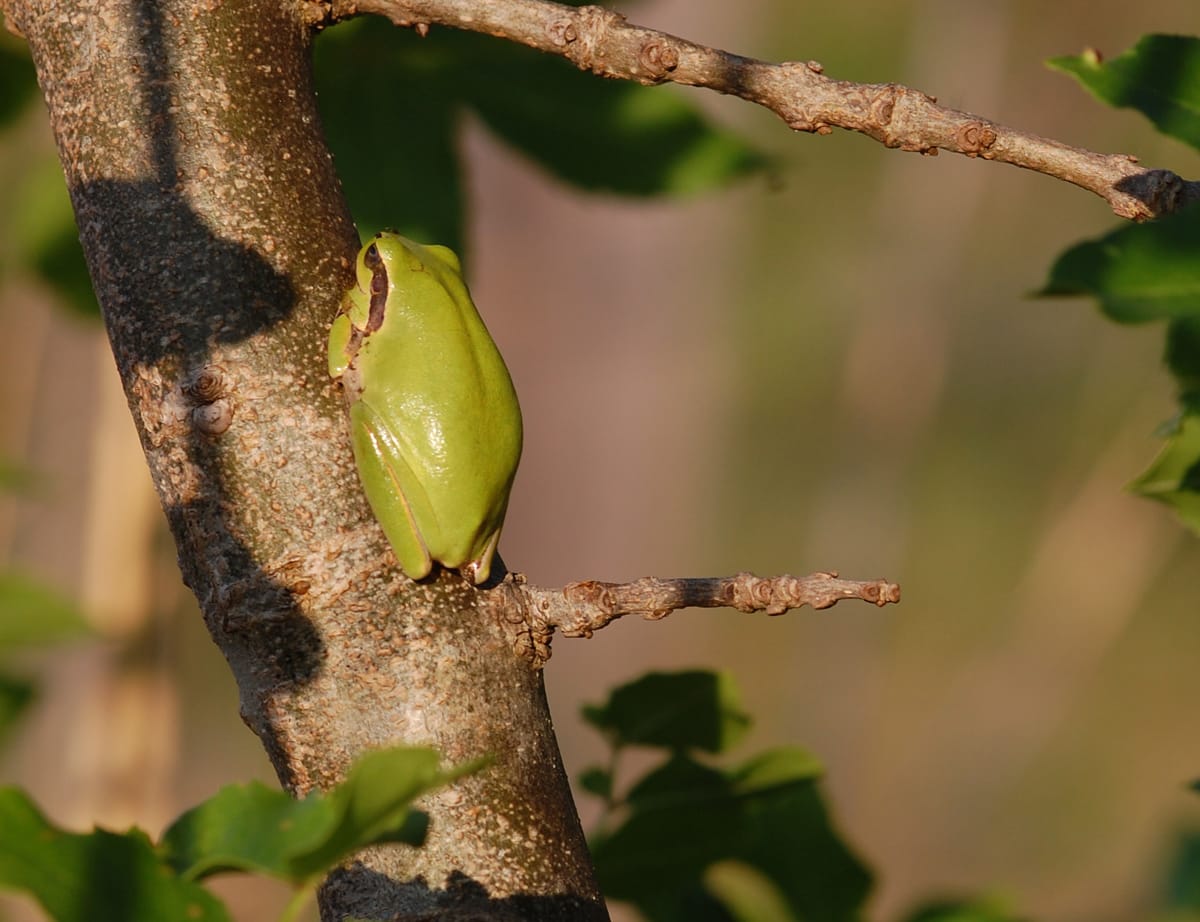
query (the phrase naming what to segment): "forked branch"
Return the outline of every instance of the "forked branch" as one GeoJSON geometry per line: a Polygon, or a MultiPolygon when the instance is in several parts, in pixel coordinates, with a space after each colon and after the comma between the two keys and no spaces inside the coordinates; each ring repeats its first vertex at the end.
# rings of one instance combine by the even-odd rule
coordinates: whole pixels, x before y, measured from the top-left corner
{"type": "Polygon", "coordinates": [[[1098,153],[1020,131],[973,114],[938,105],[934,96],[897,84],[861,84],[829,78],[817,62],[768,63],[697,44],[669,34],[631,24],[621,14],[597,6],[573,7],[540,0],[331,0],[334,20],[360,13],[374,13],[423,32],[435,24],[489,34],[567,58],[580,68],[605,76],[653,84],[668,82],[707,88],[754,102],[776,113],[794,130],[826,134],[836,127],[868,135],[889,147],[936,156],[939,150],[1015,165],[1075,184],[1102,197],[1119,217],[1141,220],[1168,213],[1200,198],[1200,182],[1185,180],[1170,171],[1141,167],[1131,155],[1098,153]]]}
{"type": "Polygon", "coordinates": [[[588,637],[618,618],[635,613],[649,620],[660,620],[679,608],[732,608],[745,613],[762,612],[775,616],[806,605],[816,609],[825,609],[844,599],[859,599],[880,606],[900,601],[900,586],[885,580],[867,581],[840,579],[836,573],[821,572],[802,577],[786,575],[763,579],[746,572],[723,578],[669,579],[646,578],[623,584],[592,581],[574,582],[560,589],[531,586],[518,574],[505,581],[496,591],[497,609],[512,619],[517,612],[523,617],[518,629],[519,651],[540,667],[550,656],[549,642],[556,629],[568,637],[588,637]]]}

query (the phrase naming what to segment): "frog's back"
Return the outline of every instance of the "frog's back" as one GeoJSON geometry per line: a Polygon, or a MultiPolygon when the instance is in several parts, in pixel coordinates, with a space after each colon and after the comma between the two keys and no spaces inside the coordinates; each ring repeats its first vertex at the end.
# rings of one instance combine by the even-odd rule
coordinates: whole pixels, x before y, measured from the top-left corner
{"type": "Polygon", "coordinates": [[[438,521],[419,523],[434,558],[453,568],[477,558],[501,525],[521,451],[522,425],[518,402],[508,370],[471,299],[451,253],[443,248],[411,244],[389,267],[388,328],[368,338],[361,347],[387,363],[387,388],[365,387],[360,398],[373,409],[376,419],[390,421],[398,448],[438,521]]]}

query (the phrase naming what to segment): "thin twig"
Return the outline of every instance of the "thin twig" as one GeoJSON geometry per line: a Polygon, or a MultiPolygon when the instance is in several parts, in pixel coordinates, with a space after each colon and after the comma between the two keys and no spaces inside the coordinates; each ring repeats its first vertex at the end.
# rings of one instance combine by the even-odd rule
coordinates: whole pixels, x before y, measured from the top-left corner
{"type": "Polygon", "coordinates": [[[1200,198],[1200,182],[1187,181],[1170,171],[1140,167],[1132,155],[1096,153],[1013,129],[979,116],[937,105],[935,97],[898,84],[862,84],[828,78],[818,62],[769,63],[703,46],[672,35],[628,23],[623,15],[597,6],[571,7],[541,0],[334,0],[330,12],[335,20],[359,13],[374,13],[424,33],[432,23],[489,34],[567,58],[582,69],[604,76],[655,84],[670,82],[707,88],[755,102],[778,114],[793,130],[826,134],[836,127],[868,135],[888,147],[934,155],[941,150],[1014,165],[1073,183],[1102,197],[1119,217],[1141,220],[1168,213],[1200,198]]]}
{"type": "Polygon", "coordinates": [[[625,615],[637,614],[648,620],[658,620],[681,608],[731,608],[747,613],[762,612],[775,616],[806,605],[820,610],[846,599],[859,599],[881,606],[900,601],[900,586],[885,580],[867,581],[840,579],[836,573],[822,572],[803,577],[785,575],[763,579],[745,571],[732,577],[685,579],[646,578],[623,584],[590,580],[569,584],[561,589],[531,586],[518,574],[507,579],[495,590],[497,610],[522,618],[518,630],[520,651],[540,666],[550,657],[549,640],[556,629],[567,637],[590,637],[593,633],[625,615]]]}

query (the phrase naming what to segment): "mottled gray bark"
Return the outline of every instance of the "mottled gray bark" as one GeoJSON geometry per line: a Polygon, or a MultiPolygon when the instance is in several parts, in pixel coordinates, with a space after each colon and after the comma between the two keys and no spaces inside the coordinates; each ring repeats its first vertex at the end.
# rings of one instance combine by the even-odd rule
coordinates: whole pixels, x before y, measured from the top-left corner
{"type": "Polygon", "coordinates": [[[452,763],[490,753],[496,762],[428,803],[433,825],[427,848],[377,848],[328,881],[322,896],[323,917],[606,919],[556,746],[539,674],[519,652],[521,620],[452,573],[420,586],[401,577],[361,495],[348,445],[344,413],[325,373],[324,340],[358,244],[320,131],[309,71],[311,28],[303,5],[271,0],[0,0],[9,22],[27,38],[33,51],[117,365],[159,494],[177,543],[182,571],[239,683],[244,718],[262,740],[284,784],[297,793],[335,783],[362,750],[392,744],[432,744],[452,763]]]}

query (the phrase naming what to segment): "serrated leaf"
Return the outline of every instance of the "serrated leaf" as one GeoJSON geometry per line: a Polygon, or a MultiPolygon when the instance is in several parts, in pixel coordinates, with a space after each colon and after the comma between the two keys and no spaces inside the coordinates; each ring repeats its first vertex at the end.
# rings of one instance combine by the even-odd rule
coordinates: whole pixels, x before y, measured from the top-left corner
{"type": "Polygon", "coordinates": [[[675,88],[648,87],[626,81],[602,80],[562,60],[519,47],[484,47],[477,40],[475,56],[488,53],[488,79],[464,83],[464,96],[494,132],[557,177],[585,189],[637,196],[690,195],[716,188],[767,166],[768,159],[730,132],[717,128],[675,88]]]}
{"type": "Polygon", "coordinates": [[[79,609],[69,600],[35,580],[11,573],[0,573],[0,651],[19,647],[55,643],[81,636],[88,632],[88,626],[79,609]]]}
{"type": "Polygon", "coordinates": [[[584,709],[584,718],[595,727],[610,734],[616,745],[649,745],[675,750],[697,749],[715,753],[725,751],[741,739],[752,721],[742,708],[738,691],[731,675],[723,672],[689,671],[676,673],[652,673],[613,691],[607,703],[584,709]]]}
{"type": "Polygon", "coordinates": [[[1130,489],[1139,495],[1162,502],[1170,506],[1185,525],[1195,532],[1200,533],[1200,415],[1186,410],[1173,426],[1163,447],[1148,469],[1130,485],[1130,489]]]}
{"type": "Polygon", "coordinates": [[[679,754],[638,783],[628,797],[629,817],[622,826],[594,846],[594,859],[605,894],[634,903],[654,921],[690,918],[683,904],[703,888],[707,869],[718,862],[739,861],[757,870],[773,885],[794,917],[812,922],[842,922],[857,918],[870,886],[870,875],[834,832],[816,785],[814,760],[801,750],[786,749],[764,754],[731,772],[721,772],[679,754]]]}
{"type": "Polygon", "coordinates": [[[1096,51],[1089,51],[1080,55],[1055,57],[1047,62],[1050,67],[1071,75],[1100,100],[1115,107],[1133,108],[1149,118],[1160,131],[1200,149],[1200,39],[1190,36],[1154,34],[1142,37],[1133,48],[1105,62],[1096,51]]]}
{"type": "Polygon", "coordinates": [[[437,753],[427,748],[381,750],[364,756],[348,774],[347,780],[326,794],[313,793],[299,801],[259,783],[226,787],[211,799],[184,814],[165,832],[161,848],[169,863],[186,879],[200,879],[223,871],[244,870],[268,874],[299,884],[325,872],[354,852],[373,843],[392,842],[419,845],[424,841],[427,817],[411,807],[414,799],[479,767],[480,762],[441,771],[437,753]]]}
{"type": "Polygon", "coordinates": [[[32,895],[56,922],[131,922],[138,919],[159,922],[228,922],[229,917],[221,903],[197,884],[177,878],[157,856],[147,837],[137,829],[123,835],[99,829],[89,834],[66,833],[49,823],[22,792],[10,787],[0,792],[0,886],[32,895]]]}
{"type": "Polygon", "coordinates": [[[1200,317],[1200,260],[1195,258],[1200,249],[1200,208],[1191,208],[1146,224],[1125,226],[1103,237],[1076,245],[1060,256],[1052,268],[1041,295],[1091,295],[1099,300],[1101,309],[1117,322],[1134,323],[1173,318],[1200,317]]]}

